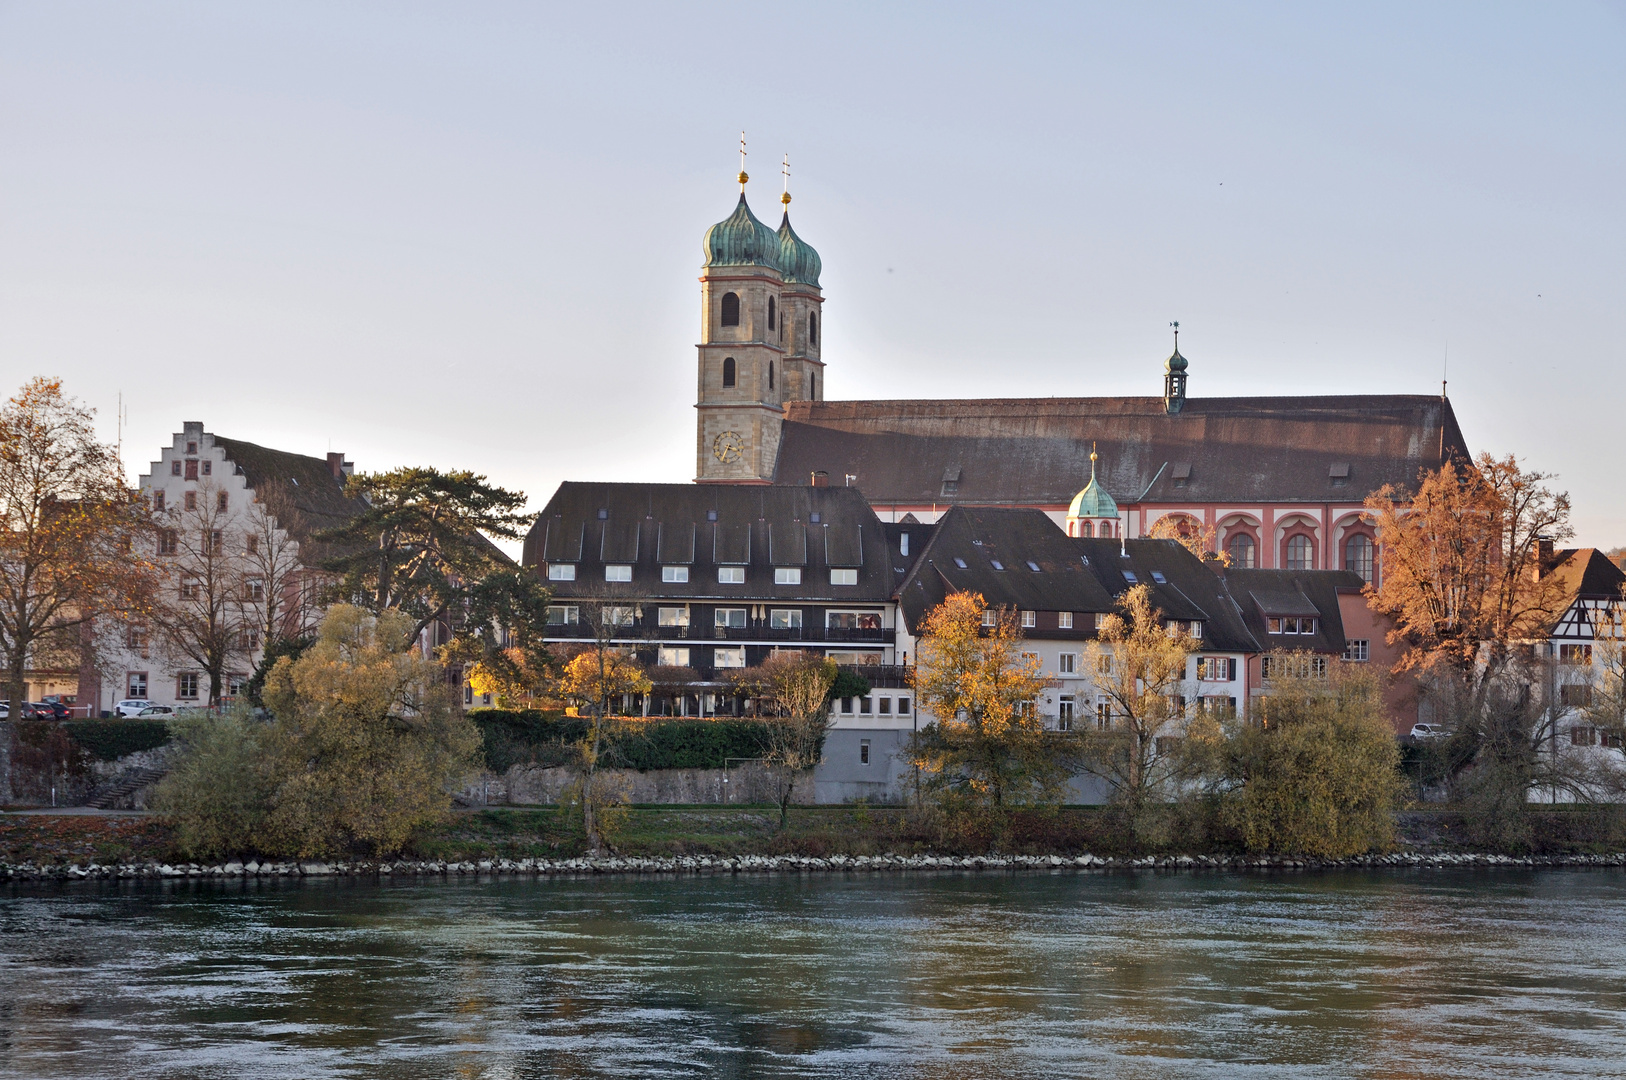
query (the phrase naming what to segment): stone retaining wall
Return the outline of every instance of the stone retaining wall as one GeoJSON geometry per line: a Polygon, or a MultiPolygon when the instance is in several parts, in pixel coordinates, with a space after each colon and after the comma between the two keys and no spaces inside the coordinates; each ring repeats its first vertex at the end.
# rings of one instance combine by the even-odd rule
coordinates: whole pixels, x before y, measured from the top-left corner
{"type": "MultiPolygon", "coordinates": [[[[605,769],[598,772],[594,782],[602,791],[615,792],[625,802],[640,804],[726,805],[776,803],[778,799],[777,778],[759,762],[748,761],[729,769],[681,769],[640,771],[627,769],[605,769]]],[[[460,793],[464,801],[492,805],[556,805],[567,788],[580,777],[575,768],[515,765],[502,775],[484,772],[471,781],[460,793]]],[[[813,805],[816,789],[811,774],[802,774],[796,781],[792,802],[798,805],[813,805]]]]}

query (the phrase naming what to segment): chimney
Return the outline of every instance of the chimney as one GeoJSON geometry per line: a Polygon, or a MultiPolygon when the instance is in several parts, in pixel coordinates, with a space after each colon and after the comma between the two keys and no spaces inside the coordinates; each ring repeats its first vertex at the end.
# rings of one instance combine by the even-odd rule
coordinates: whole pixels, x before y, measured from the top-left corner
{"type": "Polygon", "coordinates": [[[810,483],[812,487],[828,487],[828,472],[820,470],[811,472],[810,483]]]}
{"type": "Polygon", "coordinates": [[[1531,580],[1538,581],[1551,569],[1555,560],[1554,554],[1555,550],[1553,539],[1549,536],[1537,536],[1536,541],[1536,556],[1534,564],[1531,568],[1531,580]]]}
{"type": "Polygon", "coordinates": [[[331,472],[335,480],[341,484],[345,483],[344,454],[337,452],[327,452],[327,461],[331,472]]]}

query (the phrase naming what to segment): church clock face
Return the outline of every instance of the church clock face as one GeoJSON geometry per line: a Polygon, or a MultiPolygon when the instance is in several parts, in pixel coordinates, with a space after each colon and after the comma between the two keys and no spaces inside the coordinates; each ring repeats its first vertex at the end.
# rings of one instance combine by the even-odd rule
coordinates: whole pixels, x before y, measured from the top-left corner
{"type": "Polygon", "coordinates": [[[740,459],[745,448],[745,441],[742,435],[734,431],[725,431],[715,437],[712,451],[714,456],[721,464],[732,464],[740,459]]]}

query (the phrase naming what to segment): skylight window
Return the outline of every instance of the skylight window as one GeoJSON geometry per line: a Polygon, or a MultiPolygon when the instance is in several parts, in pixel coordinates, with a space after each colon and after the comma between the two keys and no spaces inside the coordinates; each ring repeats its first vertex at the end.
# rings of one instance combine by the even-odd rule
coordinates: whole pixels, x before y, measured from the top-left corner
{"type": "Polygon", "coordinates": [[[1004,565],[997,559],[991,559],[990,561],[993,568],[998,571],[1004,571],[1005,569],[1004,565]]]}
{"type": "Polygon", "coordinates": [[[1036,573],[1041,572],[1040,568],[1037,563],[1031,560],[1027,560],[1026,564],[1031,571],[1036,573]]]}
{"type": "Polygon", "coordinates": [[[1167,584],[1167,580],[1165,576],[1162,572],[1155,570],[1151,572],[1151,576],[1154,581],[1159,584],[1167,584]]]}
{"type": "Polygon", "coordinates": [[[1122,574],[1127,583],[1133,585],[1138,584],[1138,579],[1135,573],[1129,570],[1123,570],[1122,574]]]}
{"type": "Polygon", "coordinates": [[[954,561],[957,566],[962,569],[967,569],[967,564],[963,558],[958,557],[954,557],[954,561]]]}

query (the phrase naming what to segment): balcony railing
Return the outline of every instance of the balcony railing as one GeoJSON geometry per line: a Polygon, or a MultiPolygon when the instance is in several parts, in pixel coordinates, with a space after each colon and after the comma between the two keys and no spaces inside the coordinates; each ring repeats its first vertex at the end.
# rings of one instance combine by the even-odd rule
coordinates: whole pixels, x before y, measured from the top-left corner
{"type": "MultiPolygon", "coordinates": [[[[611,635],[615,640],[633,638],[652,640],[809,642],[836,643],[883,643],[891,640],[893,631],[888,628],[841,628],[809,627],[789,628],[755,625],[743,627],[689,626],[661,626],[642,620],[613,627],[611,635]]],[[[589,640],[596,636],[588,623],[548,624],[545,637],[556,639],[589,640]]]]}

